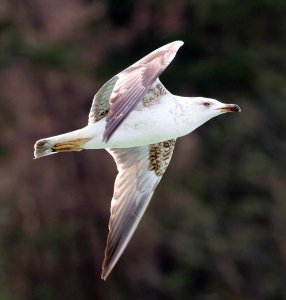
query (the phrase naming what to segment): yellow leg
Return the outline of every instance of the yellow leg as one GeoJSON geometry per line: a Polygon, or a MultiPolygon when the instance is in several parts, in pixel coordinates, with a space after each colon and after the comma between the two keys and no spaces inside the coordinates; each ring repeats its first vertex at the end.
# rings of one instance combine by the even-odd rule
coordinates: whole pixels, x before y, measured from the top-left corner
{"type": "Polygon", "coordinates": [[[53,152],[66,152],[75,151],[79,151],[83,150],[82,145],[86,143],[86,142],[90,140],[89,138],[84,138],[82,139],[78,139],[61,143],[58,143],[53,146],[52,149],[53,152]]]}

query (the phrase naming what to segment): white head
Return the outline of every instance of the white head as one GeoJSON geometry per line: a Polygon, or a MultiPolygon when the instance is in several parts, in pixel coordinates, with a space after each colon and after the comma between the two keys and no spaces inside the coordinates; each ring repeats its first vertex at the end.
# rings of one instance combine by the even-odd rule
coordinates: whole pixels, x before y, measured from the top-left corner
{"type": "Polygon", "coordinates": [[[201,125],[212,118],[224,113],[231,112],[240,112],[241,110],[239,106],[235,104],[226,104],[218,101],[214,99],[199,97],[193,97],[188,99],[189,114],[189,118],[193,120],[197,127],[201,125]]]}

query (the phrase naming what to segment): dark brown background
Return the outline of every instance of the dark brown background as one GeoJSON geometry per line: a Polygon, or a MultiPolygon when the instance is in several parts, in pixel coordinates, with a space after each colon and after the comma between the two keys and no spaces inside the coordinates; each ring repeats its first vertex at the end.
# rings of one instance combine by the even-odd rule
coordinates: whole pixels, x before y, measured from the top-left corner
{"type": "Polygon", "coordinates": [[[286,204],[285,89],[285,9],[285,1],[273,0],[154,1],[28,0],[0,0],[0,276],[0,299],[58,300],[69,299],[196,299],[205,300],[238,299],[286,299],[286,204]],[[116,167],[111,158],[104,150],[58,155],[33,161],[33,144],[37,139],[69,131],[85,126],[93,95],[105,81],[150,51],[164,44],[180,38],[186,43],[161,79],[171,92],[181,95],[212,97],[225,102],[240,104],[242,114],[228,114],[212,120],[194,133],[178,141],[172,162],[130,244],[107,282],[102,282],[100,275],[116,167]]]}

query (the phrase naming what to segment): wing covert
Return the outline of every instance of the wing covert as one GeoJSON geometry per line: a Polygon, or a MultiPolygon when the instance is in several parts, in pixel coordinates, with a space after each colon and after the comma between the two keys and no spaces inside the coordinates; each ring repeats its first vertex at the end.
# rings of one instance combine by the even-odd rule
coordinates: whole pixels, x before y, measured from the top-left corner
{"type": "Polygon", "coordinates": [[[107,115],[110,108],[110,104],[109,101],[114,87],[116,83],[119,78],[118,76],[115,76],[112,78],[104,84],[96,94],[94,97],[89,115],[89,119],[88,124],[91,124],[96,122],[100,120],[106,116],[107,115]]]}

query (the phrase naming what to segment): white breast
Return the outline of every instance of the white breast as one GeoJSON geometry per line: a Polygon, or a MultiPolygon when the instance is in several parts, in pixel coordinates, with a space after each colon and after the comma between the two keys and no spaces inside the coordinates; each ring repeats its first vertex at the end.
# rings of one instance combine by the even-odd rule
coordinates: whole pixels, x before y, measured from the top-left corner
{"type": "Polygon", "coordinates": [[[105,119],[100,120],[94,124],[90,125],[88,129],[94,138],[84,145],[86,149],[111,148],[125,148],[146,145],[169,140],[187,134],[192,131],[191,124],[185,120],[188,120],[187,112],[185,108],[185,102],[168,92],[157,99],[147,98],[138,104],[135,110],[130,113],[130,114],[118,128],[108,143],[102,143],[103,134],[105,126],[105,119]]]}

